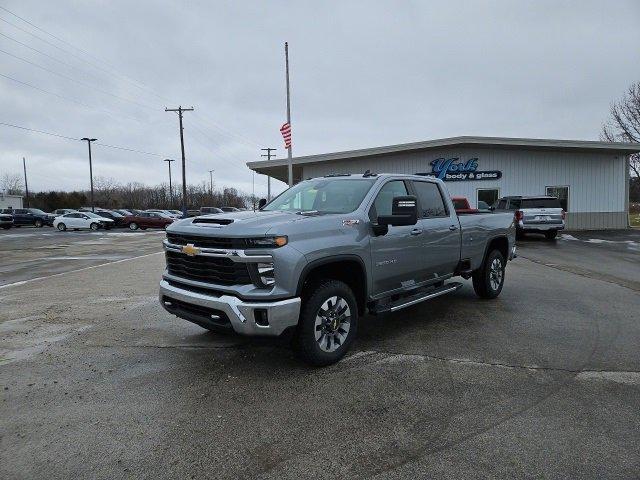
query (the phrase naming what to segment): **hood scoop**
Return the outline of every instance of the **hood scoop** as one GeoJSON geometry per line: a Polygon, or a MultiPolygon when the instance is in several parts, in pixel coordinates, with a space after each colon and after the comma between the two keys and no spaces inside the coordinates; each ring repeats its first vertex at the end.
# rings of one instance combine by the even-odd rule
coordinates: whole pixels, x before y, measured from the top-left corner
{"type": "Polygon", "coordinates": [[[191,222],[194,224],[204,224],[225,225],[229,225],[235,221],[232,219],[204,217],[197,217],[191,222]]]}

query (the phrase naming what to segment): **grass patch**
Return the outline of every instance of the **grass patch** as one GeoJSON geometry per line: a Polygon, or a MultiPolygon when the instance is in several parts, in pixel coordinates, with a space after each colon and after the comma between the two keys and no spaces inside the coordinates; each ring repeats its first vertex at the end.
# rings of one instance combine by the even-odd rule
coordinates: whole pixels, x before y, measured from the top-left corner
{"type": "Polygon", "coordinates": [[[630,214],[629,217],[630,225],[633,227],[640,227],[640,214],[636,214],[630,214]]]}

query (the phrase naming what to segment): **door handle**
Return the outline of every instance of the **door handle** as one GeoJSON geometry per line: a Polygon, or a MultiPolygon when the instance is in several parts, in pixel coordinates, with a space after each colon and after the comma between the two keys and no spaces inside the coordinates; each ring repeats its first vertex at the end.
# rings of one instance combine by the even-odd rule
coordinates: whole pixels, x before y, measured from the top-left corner
{"type": "Polygon", "coordinates": [[[457,230],[458,227],[455,225],[450,225],[449,228],[450,231],[454,231],[457,230]]]}
{"type": "Polygon", "coordinates": [[[423,229],[419,228],[414,228],[411,232],[410,231],[411,235],[419,235],[423,233],[423,229]]]}

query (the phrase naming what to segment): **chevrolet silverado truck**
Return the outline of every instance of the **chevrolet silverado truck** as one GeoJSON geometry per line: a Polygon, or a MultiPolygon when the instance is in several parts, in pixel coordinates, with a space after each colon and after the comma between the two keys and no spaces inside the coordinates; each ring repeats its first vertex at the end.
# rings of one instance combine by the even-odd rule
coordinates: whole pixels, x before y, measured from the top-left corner
{"type": "Polygon", "coordinates": [[[506,263],[515,256],[514,213],[478,213],[458,216],[444,183],[438,179],[409,175],[367,174],[333,175],[303,181],[290,188],[256,211],[244,211],[200,216],[177,221],[168,227],[164,244],[166,267],[160,283],[159,298],[162,306],[172,314],[213,331],[229,331],[247,335],[291,336],[293,347],[304,361],[317,366],[333,364],[343,357],[356,337],[359,321],[365,313],[378,314],[393,312],[456,291],[463,284],[449,281],[452,277],[473,278],[473,288],[479,297],[489,299],[497,297],[503,288],[506,263]]]}

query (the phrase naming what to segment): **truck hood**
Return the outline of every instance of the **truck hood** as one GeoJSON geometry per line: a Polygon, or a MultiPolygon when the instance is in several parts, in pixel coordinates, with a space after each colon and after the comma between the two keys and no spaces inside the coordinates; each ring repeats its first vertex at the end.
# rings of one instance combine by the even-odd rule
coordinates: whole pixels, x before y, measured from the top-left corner
{"type": "Polygon", "coordinates": [[[167,228],[168,232],[195,234],[202,235],[239,237],[262,236],[269,234],[286,234],[288,226],[294,223],[307,221],[313,218],[293,213],[276,211],[242,211],[240,212],[227,212],[220,214],[203,215],[176,221],[167,228]]]}

